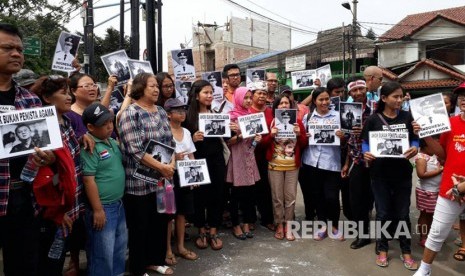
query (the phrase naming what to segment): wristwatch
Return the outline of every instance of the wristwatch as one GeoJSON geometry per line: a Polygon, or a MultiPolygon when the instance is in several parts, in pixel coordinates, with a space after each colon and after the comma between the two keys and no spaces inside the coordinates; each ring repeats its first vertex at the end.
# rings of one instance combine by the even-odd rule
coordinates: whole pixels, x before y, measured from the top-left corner
{"type": "Polygon", "coordinates": [[[452,189],[452,195],[453,193],[454,197],[461,198],[465,196],[465,193],[461,193],[458,189],[457,184],[454,184],[454,187],[452,189]]]}

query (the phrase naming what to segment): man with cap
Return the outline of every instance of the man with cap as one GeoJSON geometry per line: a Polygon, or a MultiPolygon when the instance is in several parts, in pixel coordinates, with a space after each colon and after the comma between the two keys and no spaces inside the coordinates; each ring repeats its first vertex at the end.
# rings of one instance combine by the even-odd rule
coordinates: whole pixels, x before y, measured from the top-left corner
{"type": "MultiPolygon", "coordinates": [[[[66,63],[66,66],[71,66],[71,64],[75,57],[74,58],[75,53],[73,53],[74,42],[72,41],[74,40],[73,36],[66,36],[64,40],[61,45],[62,47],[63,48],[55,53],[55,58],[54,62],[59,62],[66,63]]],[[[62,65],[64,64],[59,64],[62,65]]]]}
{"type": "MultiPolygon", "coordinates": [[[[14,158],[5,158],[0,160],[0,216],[0,245],[3,255],[3,266],[5,275],[36,275],[38,270],[39,225],[35,213],[35,201],[32,196],[32,185],[21,180],[20,175],[28,159],[27,155],[14,158]]],[[[13,75],[21,70],[24,63],[22,36],[16,26],[0,22],[0,107],[1,112],[41,107],[41,102],[37,96],[28,90],[21,87],[13,80],[13,75]]],[[[55,155],[50,151],[42,151],[38,149],[31,155],[32,159],[37,167],[49,165],[55,161],[55,155]]]]}
{"type": "Polygon", "coordinates": [[[174,66],[173,70],[177,80],[183,79],[183,77],[188,79],[195,78],[195,67],[189,64],[188,61],[188,55],[187,51],[181,50],[177,55],[178,64],[174,66]]]}
{"type": "Polygon", "coordinates": [[[355,79],[349,80],[347,87],[352,102],[362,103],[362,126],[353,126],[350,134],[347,140],[347,149],[346,154],[342,159],[344,163],[341,172],[342,179],[348,179],[349,183],[349,202],[351,218],[355,223],[360,237],[358,237],[351,243],[350,248],[355,249],[361,248],[371,243],[371,239],[362,238],[362,234],[369,233],[369,216],[372,209],[374,201],[371,188],[371,183],[369,171],[363,159],[361,133],[363,125],[372,112],[368,103],[366,82],[362,79],[355,79]],[[349,168],[352,167],[352,169],[349,176],[349,168]],[[364,228],[358,228],[359,225],[364,228]]]}
{"type": "Polygon", "coordinates": [[[28,89],[34,84],[38,77],[32,70],[26,69],[21,69],[19,72],[13,75],[13,80],[20,86],[26,89],[28,89]]]}
{"type": "Polygon", "coordinates": [[[266,75],[267,91],[266,104],[268,107],[272,107],[275,98],[275,94],[278,84],[277,74],[272,72],[267,72],[266,75]]]}

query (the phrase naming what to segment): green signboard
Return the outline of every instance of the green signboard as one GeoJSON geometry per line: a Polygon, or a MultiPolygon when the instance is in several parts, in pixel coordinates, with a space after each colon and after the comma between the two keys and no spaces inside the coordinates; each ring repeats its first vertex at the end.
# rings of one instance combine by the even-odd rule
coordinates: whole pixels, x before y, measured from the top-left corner
{"type": "Polygon", "coordinates": [[[33,37],[28,37],[23,39],[24,53],[25,55],[29,55],[40,56],[41,54],[41,42],[39,38],[33,37]]]}

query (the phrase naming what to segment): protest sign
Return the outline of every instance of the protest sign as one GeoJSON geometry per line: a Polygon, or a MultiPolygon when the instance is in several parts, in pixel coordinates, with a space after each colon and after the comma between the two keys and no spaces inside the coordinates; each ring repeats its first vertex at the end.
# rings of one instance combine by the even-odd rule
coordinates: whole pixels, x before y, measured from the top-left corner
{"type": "Polygon", "coordinates": [[[231,130],[229,126],[230,122],[230,114],[217,114],[211,113],[209,114],[199,114],[199,131],[202,131],[204,133],[204,137],[231,137],[231,130]]]}
{"type": "Polygon", "coordinates": [[[207,165],[206,159],[200,159],[196,160],[180,160],[176,161],[177,169],[180,181],[180,186],[183,187],[194,185],[210,184],[211,182],[207,165]]]}

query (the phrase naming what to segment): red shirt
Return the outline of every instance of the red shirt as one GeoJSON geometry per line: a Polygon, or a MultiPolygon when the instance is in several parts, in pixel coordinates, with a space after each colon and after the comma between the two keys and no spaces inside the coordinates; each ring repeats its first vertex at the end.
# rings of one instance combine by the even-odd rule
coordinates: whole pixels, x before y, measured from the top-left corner
{"type": "Polygon", "coordinates": [[[465,160],[465,122],[460,115],[450,118],[451,127],[451,131],[444,133],[440,136],[440,143],[444,150],[446,154],[446,162],[445,160],[443,175],[440,188],[440,196],[447,198],[446,192],[453,187],[453,183],[451,177],[453,173],[460,175],[465,176],[465,166],[462,161],[465,160]]]}

